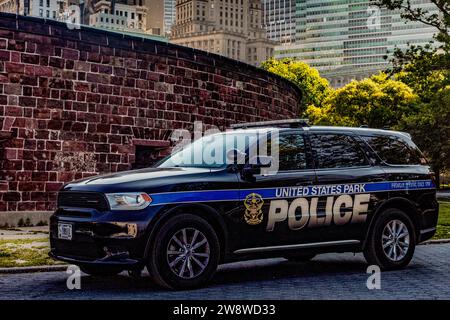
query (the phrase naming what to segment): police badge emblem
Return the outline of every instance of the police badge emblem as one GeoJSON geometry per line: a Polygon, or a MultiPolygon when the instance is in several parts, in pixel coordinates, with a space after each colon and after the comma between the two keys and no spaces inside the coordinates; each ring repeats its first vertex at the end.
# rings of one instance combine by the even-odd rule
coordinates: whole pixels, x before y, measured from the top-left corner
{"type": "Polygon", "coordinates": [[[245,221],[250,225],[256,225],[262,222],[263,219],[262,210],[261,210],[264,203],[263,199],[259,194],[253,193],[249,193],[246,197],[244,201],[244,206],[245,204],[246,210],[244,216],[245,221]]]}

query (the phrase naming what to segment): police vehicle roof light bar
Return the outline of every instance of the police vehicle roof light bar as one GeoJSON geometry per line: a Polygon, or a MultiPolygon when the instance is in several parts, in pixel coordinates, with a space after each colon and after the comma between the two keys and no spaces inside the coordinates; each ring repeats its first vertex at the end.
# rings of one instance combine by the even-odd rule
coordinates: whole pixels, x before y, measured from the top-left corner
{"type": "Polygon", "coordinates": [[[275,127],[289,127],[293,128],[298,127],[309,127],[308,122],[310,121],[307,119],[288,119],[286,120],[263,121],[258,122],[240,123],[231,125],[231,128],[234,129],[256,128],[261,127],[268,127],[272,126],[275,127]]]}

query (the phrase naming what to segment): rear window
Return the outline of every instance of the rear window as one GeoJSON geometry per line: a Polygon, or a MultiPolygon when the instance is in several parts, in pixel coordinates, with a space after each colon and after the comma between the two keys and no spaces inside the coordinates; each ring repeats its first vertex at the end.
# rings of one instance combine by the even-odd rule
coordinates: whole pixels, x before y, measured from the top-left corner
{"type": "Polygon", "coordinates": [[[344,168],[362,166],[368,165],[368,161],[365,156],[363,151],[355,140],[350,136],[339,134],[315,134],[311,136],[311,147],[319,169],[336,168],[344,168]]]}
{"type": "Polygon", "coordinates": [[[390,136],[361,136],[379,156],[382,160],[388,164],[397,165],[415,165],[426,164],[426,161],[423,157],[421,153],[416,146],[412,144],[408,144],[400,139],[396,137],[390,136]]]}

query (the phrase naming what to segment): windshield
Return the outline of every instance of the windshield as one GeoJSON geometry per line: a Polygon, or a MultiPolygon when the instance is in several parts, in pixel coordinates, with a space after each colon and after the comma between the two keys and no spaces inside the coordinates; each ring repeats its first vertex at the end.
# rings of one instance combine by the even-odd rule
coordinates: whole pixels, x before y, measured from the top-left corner
{"type": "Polygon", "coordinates": [[[221,168],[233,162],[232,158],[227,157],[228,152],[240,153],[242,155],[246,154],[250,146],[256,142],[258,137],[256,133],[228,133],[221,133],[205,136],[187,145],[176,151],[170,156],[162,161],[157,167],[188,167],[211,168],[221,168]]]}

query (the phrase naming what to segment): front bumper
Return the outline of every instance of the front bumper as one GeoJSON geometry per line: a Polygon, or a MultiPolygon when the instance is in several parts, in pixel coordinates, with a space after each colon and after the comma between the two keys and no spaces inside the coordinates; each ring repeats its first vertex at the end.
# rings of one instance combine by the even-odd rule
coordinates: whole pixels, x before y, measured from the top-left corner
{"type": "Polygon", "coordinates": [[[135,212],[99,212],[95,209],[59,208],[52,216],[50,220],[50,240],[51,250],[49,255],[55,259],[78,265],[102,265],[130,267],[144,266],[145,262],[145,255],[148,236],[148,226],[152,215],[149,211],[135,212]],[[60,239],[58,233],[58,223],[70,224],[72,228],[72,240],[60,239]]]}
{"type": "Polygon", "coordinates": [[[101,265],[108,266],[120,266],[126,268],[131,268],[143,266],[143,261],[139,260],[131,259],[123,257],[120,258],[106,257],[100,259],[92,260],[84,260],[81,258],[74,258],[63,256],[58,255],[53,252],[49,252],[49,256],[56,260],[63,261],[71,264],[80,265],[103,266],[101,265]]]}

